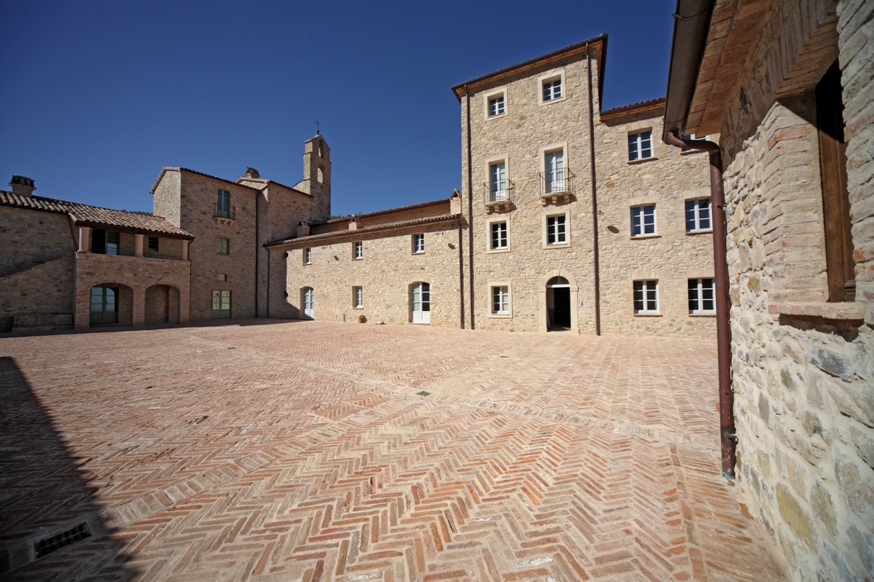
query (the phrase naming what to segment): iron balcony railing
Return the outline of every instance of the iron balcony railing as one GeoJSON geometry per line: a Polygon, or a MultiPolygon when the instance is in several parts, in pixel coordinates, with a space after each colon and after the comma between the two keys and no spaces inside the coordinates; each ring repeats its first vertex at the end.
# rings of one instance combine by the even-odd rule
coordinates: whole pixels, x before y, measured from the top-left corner
{"type": "Polygon", "coordinates": [[[513,203],[515,185],[510,179],[500,180],[501,181],[483,183],[483,187],[485,202],[487,205],[504,203],[513,203]]]}
{"type": "Polygon", "coordinates": [[[541,193],[542,196],[550,196],[560,194],[572,194],[574,191],[574,181],[575,175],[568,169],[562,169],[557,171],[540,173],[541,193]]]}
{"type": "Polygon", "coordinates": [[[232,220],[235,220],[235,207],[225,208],[219,208],[218,204],[214,204],[214,218],[220,218],[232,220]]]}

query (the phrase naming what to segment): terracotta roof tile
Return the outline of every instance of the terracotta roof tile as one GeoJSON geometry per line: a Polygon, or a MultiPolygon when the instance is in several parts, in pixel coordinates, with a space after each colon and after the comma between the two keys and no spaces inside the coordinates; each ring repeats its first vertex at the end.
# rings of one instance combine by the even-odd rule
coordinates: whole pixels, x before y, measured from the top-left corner
{"type": "Polygon", "coordinates": [[[353,216],[357,219],[370,217],[397,212],[450,203],[451,197],[450,198],[420,203],[361,214],[356,214],[333,219],[327,221],[316,223],[311,223],[310,226],[313,227],[351,220],[353,216]]]}
{"type": "Polygon", "coordinates": [[[601,119],[620,116],[633,113],[638,110],[653,108],[654,109],[665,104],[666,97],[659,97],[634,103],[615,107],[610,109],[604,110],[600,113],[601,119]]]}
{"type": "Polygon", "coordinates": [[[92,206],[73,202],[36,196],[23,196],[0,190],[0,206],[8,206],[39,211],[66,214],[72,217],[76,224],[107,226],[146,232],[162,234],[180,238],[195,238],[191,234],[177,227],[164,218],[144,212],[118,210],[92,206]]]}
{"type": "Polygon", "coordinates": [[[286,244],[310,242],[333,238],[345,237],[384,230],[389,230],[458,220],[463,216],[460,214],[448,214],[438,216],[412,220],[388,223],[364,228],[336,231],[297,238],[292,238],[281,240],[268,242],[263,246],[276,246],[286,244]]]}

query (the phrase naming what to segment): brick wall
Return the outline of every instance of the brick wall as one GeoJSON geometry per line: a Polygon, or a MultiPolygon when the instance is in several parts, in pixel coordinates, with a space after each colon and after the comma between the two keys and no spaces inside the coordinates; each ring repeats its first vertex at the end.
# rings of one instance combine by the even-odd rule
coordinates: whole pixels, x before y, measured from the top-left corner
{"type": "MultiPolygon", "coordinates": [[[[74,253],[50,260],[0,278],[0,329],[10,330],[10,318],[25,315],[64,315],[72,317],[74,310],[74,253]]],[[[61,324],[48,322],[44,324],[50,327],[68,327],[72,325],[72,319],[61,324]]]]}
{"type": "Polygon", "coordinates": [[[73,233],[74,228],[68,215],[3,206],[0,210],[0,277],[73,253],[77,248],[76,238],[73,233]]]}
{"type": "MultiPolygon", "coordinates": [[[[871,310],[874,207],[872,192],[874,126],[871,24],[874,8],[869,1],[838,2],[836,19],[830,16],[831,2],[779,1],[773,7],[724,122],[721,141],[725,154],[729,270],[731,301],[732,365],[738,445],[738,484],[782,552],[788,570],[795,579],[846,580],[868,578],[874,570],[874,413],[874,317],[871,310]],[[845,109],[848,185],[856,260],[857,302],[828,304],[818,147],[810,82],[805,86],[794,73],[800,59],[806,69],[814,63],[830,64],[829,58],[810,59],[811,39],[829,37],[817,28],[836,24],[845,109]],[[790,82],[793,94],[787,94],[783,85],[790,82]]],[[[815,50],[834,51],[834,46],[823,45],[815,50]]]]}

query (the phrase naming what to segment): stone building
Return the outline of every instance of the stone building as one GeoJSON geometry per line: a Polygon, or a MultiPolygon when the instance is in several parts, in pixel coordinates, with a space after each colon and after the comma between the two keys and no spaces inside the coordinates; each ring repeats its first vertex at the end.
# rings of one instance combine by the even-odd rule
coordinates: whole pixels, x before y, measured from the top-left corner
{"type": "Polygon", "coordinates": [[[663,98],[608,110],[600,109],[607,41],[606,34],[457,85],[452,89],[461,104],[463,201],[467,222],[465,249],[469,254],[468,301],[471,327],[525,331],[568,329],[582,333],[639,333],[710,336],[713,332],[713,265],[706,158],[673,150],[652,139],[662,130],[663,98]],[[695,220],[686,225],[687,211],[695,220]],[[689,299],[694,285],[695,305],[689,299]]]}
{"type": "Polygon", "coordinates": [[[727,289],[731,313],[726,315],[726,373],[735,402],[723,412],[732,413],[737,449],[737,480],[744,495],[785,558],[786,569],[799,580],[864,580],[874,575],[874,297],[874,3],[863,0],[778,0],[752,3],[718,0],[714,3],[683,0],[678,3],[666,111],[665,140],[676,144],[676,133],[719,134],[718,147],[706,145],[722,156],[722,168],[715,167],[714,188],[723,180],[725,196],[727,289]]]}

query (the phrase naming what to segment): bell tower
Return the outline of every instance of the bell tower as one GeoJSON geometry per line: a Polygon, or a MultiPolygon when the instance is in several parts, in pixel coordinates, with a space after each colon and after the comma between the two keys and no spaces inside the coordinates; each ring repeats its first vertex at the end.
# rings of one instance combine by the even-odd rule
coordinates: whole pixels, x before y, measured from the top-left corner
{"type": "Polygon", "coordinates": [[[312,196],[309,219],[313,222],[325,221],[330,217],[331,205],[331,170],[330,149],[322,135],[317,131],[317,135],[305,142],[304,163],[304,172],[303,179],[298,188],[312,196]]]}

